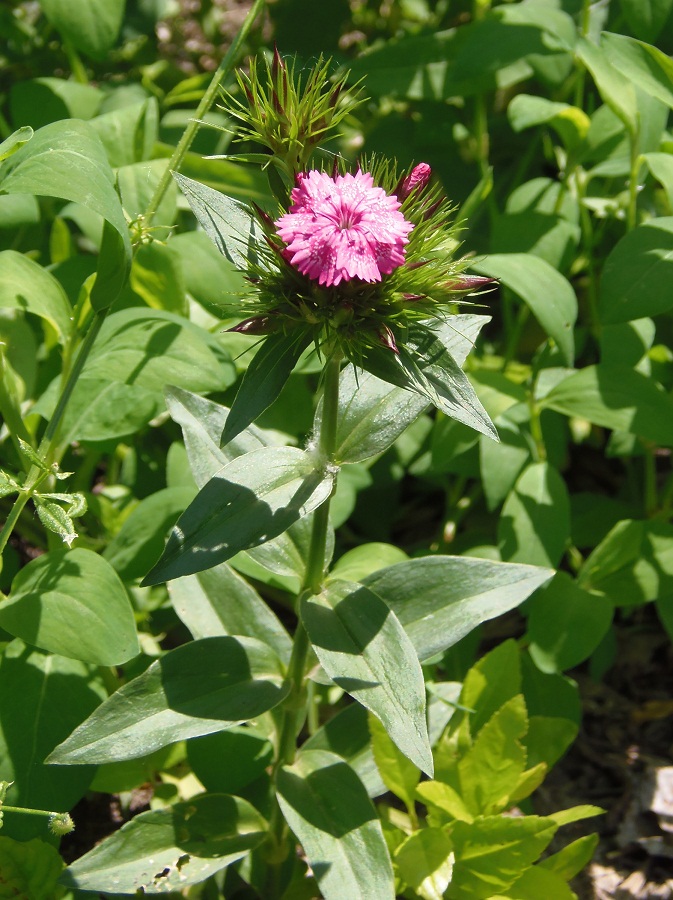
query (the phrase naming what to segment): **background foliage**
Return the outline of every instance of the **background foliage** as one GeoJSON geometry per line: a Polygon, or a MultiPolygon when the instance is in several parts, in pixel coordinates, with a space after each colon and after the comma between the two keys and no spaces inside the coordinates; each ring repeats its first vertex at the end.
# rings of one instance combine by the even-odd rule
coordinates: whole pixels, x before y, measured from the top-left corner
{"type": "MultiPolygon", "coordinates": [[[[634,640],[668,672],[648,691],[640,722],[657,721],[656,751],[670,746],[670,639],[673,635],[673,427],[670,262],[673,234],[673,139],[667,127],[673,96],[673,19],[670,0],[524,0],[520,2],[277,0],[246,38],[250,53],[277,47],[306,67],[322,52],[364,86],[367,102],[348,116],[329,148],[350,160],[377,151],[406,165],[426,160],[456,208],[473,273],[496,278],[499,286],[462,312],[491,315],[465,365],[472,387],[498,429],[500,444],[398,392],[389,398],[359,387],[389,420],[410,426],[364,444],[354,437],[332,506],[335,575],[389,601],[424,668],[436,777],[426,782],[377,722],[333,683],[310,682],[306,749],[278,782],[283,811],[311,861],[346,853],[344,869],[315,873],[327,898],[354,879],[349,895],[373,897],[379,869],[370,888],[348,870],[362,841],[394,858],[397,889],[409,897],[569,897],[567,883],[592,855],[594,844],[584,836],[534,866],[563,821],[532,791],[573,741],[594,685],[613,679],[634,640]],[[482,871],[504,871],[500,861],[483,860],[450,882],[444,825],[450,822],[458,872],[462,834],[479,816],[483,853],[498,840],[502,810],[522,804],[521,853],[496,888],[483,888],[482,871]],[[317,783],[318,795],[345,798],[328,828],[311,828],[303,785],[317,783]],[[494,745],[510,765],[491,797],[494,745]],[[421,598],[438,618],[425,625],[421,598]],[[411,585],[405,566],[421,557],[411,585]]],[[[0,845],[0,896],[78,896],[105,889],[106,853],[126,865],[118,891],[134,890],[144,858],[174,860],[173,835],[201,785],[211,792],[198,802],[198,827],[226,823],[216,848],[202,852],[223,870],[203,886],[204,859],[190,850],[189,896],[246,896],[270,813],[267,785],[273,723],[263,704],[258,729],[194,730],[193,713],[166,721],[166,739],[150,746],[146,731],[99,734],[100,756],[84,765],[45,765],[43,760],[70,735],[109,696],[123,698],[134,678],[159,678],[170,695],[170,658],[189,668],[190,639],[208,639],[214,658],[233,634],[246,636],[235,694],[251,672],[280,703],[294,617],[290,599],[301,581],[309,533],[299,523],[285,543],[240,554],[227,564],[151,588],[139,583],[160,557],[169,530],[213,472],[245,453],[279,445],[302,447],[313,429],[317,367],[307,359],[229,457],[218,447],[225,414],[252,356],[256,339],[224,331],[236,321],[222,315],[244,287],[239,272],[210,244],[172,182],[146,231],[142,221],[176,144],[246,14],[245,4],[159,0],[42,0],[0,7],[0,237],[0,508],[12,535],[2,552],[1,588],[0,778],[9,782],[0,845]],[[59,838],[21,808],[74,813],[79,830],[60,843],[69,863],[140,807],[125,834],[141,828],[125,858],[111,842],[71,869],[60,887],[59,838]],[[59,427],[49,425],[72,372],[77,376],[59,427]],[[101,794],[115,794],[116,823],[96,812],[101,794]],[[96,339],[81,373],[76,364],[82,343],[96,339]]],[[[250,151],[221,104],[208,113],[183,163],[181,173],[238,200],[272,208],[269,182],[257,167],[224,157],[250,151]]],[[[303,870],[284,873],[287,900],[303,895],[303,870]]],[[[208,683],[208,657],[199,652],[197,693],[208,683]]]]}

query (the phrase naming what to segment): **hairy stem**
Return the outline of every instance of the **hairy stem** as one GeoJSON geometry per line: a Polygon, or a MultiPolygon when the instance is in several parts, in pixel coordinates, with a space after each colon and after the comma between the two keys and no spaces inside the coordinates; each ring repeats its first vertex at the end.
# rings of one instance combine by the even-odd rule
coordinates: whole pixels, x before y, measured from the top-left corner
{"type": "Polygon", "coordinates": [[[193,118],[189,123],[178,143],[160,180],[144,214],[145,225],[150,225],[171,181],[173,171],[179,170],[182,162],[191,145],[204,117],[211,108],[221,84],[234,67],[241,45],[247,36],[255,20],[264,7],[267,0],[255,0],[236,38],[223,58],[198,106],[193,118]]]}

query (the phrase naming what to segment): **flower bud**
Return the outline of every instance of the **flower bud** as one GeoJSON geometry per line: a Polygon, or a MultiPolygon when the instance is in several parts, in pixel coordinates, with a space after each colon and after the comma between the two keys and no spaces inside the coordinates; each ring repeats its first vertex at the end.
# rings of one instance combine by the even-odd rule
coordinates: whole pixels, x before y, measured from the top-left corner
{"type": "Polygon", "coordinates": [[[399,354],[399,352],[394,335],[391,329],[384,323],[381,327],[378,333],[379,340],[383,346],[397,354],[399,354]]]}
{"type": "Polygon", "coordinates": [[[242,333],[248,335],[267,335],[272,329],[272,324],[269,316],[255,316],[244,320],[231,328],[227,329],[228,332],[242,333]]]}
{"type": "Polygon", "coordinates": [[[490,277],[468,275],[462,274],[457,279],[447,282],[445,286],[447,289],[458,292],[469,292],[474,291],[488,284],[494,283],[497,279],[490,277]]]}
{"type": "Polygon", "coordinates": [[[426,187],[431,175],[431,167],[425,163],[418,163],[406,177],[401,180],[396,189],[395,193],[399,201],[403,201],[415,190],[421,191],[426,187]]]}

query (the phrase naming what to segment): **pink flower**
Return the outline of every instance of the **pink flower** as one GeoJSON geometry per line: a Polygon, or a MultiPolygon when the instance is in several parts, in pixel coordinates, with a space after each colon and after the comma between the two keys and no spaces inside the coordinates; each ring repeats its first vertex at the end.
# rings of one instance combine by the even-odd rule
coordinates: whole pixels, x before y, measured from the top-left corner
{"type": "Polygon", "coordinates": [[[326,286],[337,285],[341,282],[356,278],[366,282],[380,282],[382,274],[388,274],[404,262],[404,246],[413,227],[399,211],[400,203],[395,196],[388,196],[383,189],[374,186],[372,176],[362,172],[333,177],[313,169],[306,174],[300,173],[291,195],[293,206],[275,223],[279,235],[287,245],[284,255],[302,273],[326,286]]]}

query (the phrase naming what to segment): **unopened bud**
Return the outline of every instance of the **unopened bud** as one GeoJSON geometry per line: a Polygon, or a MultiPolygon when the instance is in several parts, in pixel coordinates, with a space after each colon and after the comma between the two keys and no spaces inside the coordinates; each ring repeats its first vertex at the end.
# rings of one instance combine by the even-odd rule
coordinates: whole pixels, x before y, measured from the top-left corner
{"type": "Polygon", "coordinates": [[[427,299],[426,298],[427,295],[422,294],[404,293],[403,297],[405,301],[412,301],[410,302],[427,299]]]}
{"type": "Polygon", "coordinates": [[[397,354],[399,354],[399,352],[393,332],[386,324],[383,324],[378,334],[379,339],[383,346],[397,354]]]}
{"type": "Polygon", "coordinates": [[[242,321],[237,325],[226,330],[229,332],[239,333],[249,335],[267,335],[272,329],[272,324],[269,316],[254,316],[242,321]]]}
{"type": "Polygon", "coordinates": [[[431,167],[425,163],[418,163],[406,177],[401,180],[396,189],[395,193],[399,201],[403,201],[414,191],[420,191],[424,189],[430,179],[431,173],[431,167]]]}
{"type": "Polygon", "coordinates": [[[453,291],[460,292],[472,292],[488,284],[494,283],[497,279],[490,277],[479,276],[473,275],[462,275],[457,278],[446,283],[446,288],[453,291]]]}

